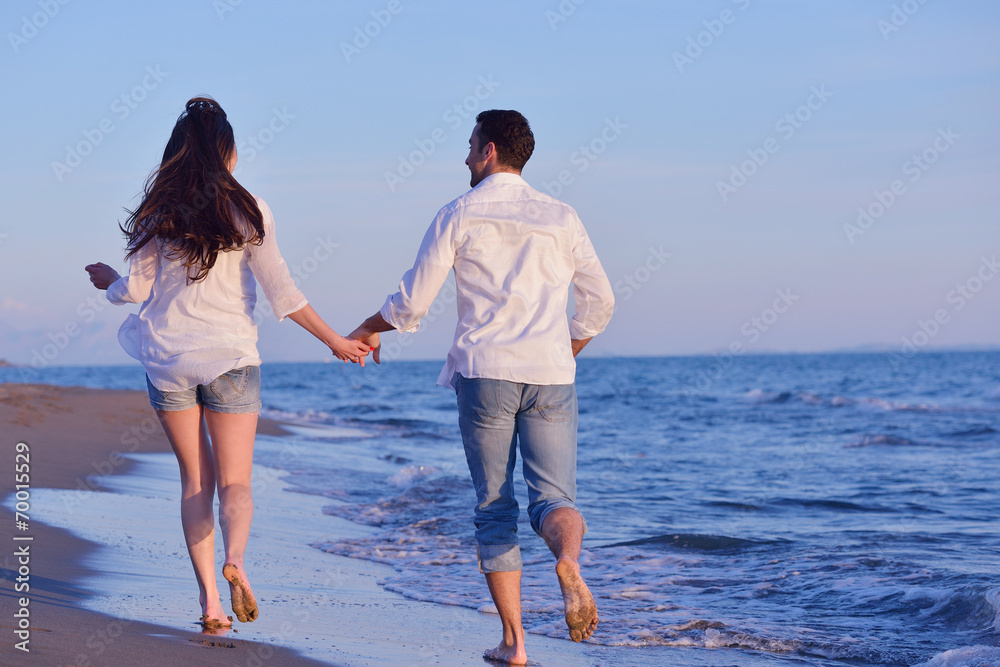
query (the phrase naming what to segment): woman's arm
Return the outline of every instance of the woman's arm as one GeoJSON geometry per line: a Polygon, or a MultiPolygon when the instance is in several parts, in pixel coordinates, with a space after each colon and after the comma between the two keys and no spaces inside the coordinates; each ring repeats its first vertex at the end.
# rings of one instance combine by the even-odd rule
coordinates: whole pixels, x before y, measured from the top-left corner
{"type": "Polygon", "coordinates": [[[364,366],[366,356],[370,350],[369,346],[359,341],[345,338],[336,333],[315,311],[309,304],[287,316],[328,346],[334,355],[345,362],[350,361],[364,366]]]}
{"type": "Polygon", "coordinates": [[[100,262],[88,265],[84,268],[90,275],[90,280],[98,289],[107,290],[107,299],[118,306],[127,303],[142,303],[149,298],[158,267],[158,256],[156,242],[150,241],[137,251],[129,260],[129,275],[122,277],[112,267],[100,262]]]}

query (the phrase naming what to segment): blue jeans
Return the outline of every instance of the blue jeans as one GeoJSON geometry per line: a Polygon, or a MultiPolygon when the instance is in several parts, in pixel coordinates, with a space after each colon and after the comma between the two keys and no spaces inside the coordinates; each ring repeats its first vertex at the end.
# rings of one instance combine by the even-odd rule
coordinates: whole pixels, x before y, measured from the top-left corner
{"type": "Polygon", "coordinates": [[[155,409],[163,411],[179,411],[202,405],[215,412],[233,414],[254,413],[259,412],[262,407],[261,396],[261,375],[259,366],[248,366],[229,371],[209,383],[181,391],[164,392],[156,388],[147,377],[147,387],[151,405],[155,409]]]}
{"type": "Polygon", "coordinates": [[[523,459],[523,472],[528,491],[528,512],[532,528],[538,534],[547,515],[561,506],[576,509],[577,401],[575,385],[535,385],[483,378],[467,378],[457,375],[455,379],[460,425],[466,456],[477,495],[475,518],[479,562],[481,573],[521,570],[521,557],[516,533],[519,507],[513,493],[513,473],[518,445],[523,459]]]}

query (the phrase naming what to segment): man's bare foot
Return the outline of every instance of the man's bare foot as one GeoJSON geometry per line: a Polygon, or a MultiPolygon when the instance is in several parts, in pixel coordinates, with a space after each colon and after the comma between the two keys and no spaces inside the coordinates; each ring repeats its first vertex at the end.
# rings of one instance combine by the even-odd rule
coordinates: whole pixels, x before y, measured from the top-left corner
{"type": "Polygon", "coordinates": [[[509,647],[505,640],[497,647],[484,652],[483,657],[488,660],[505,664],[514,665],[526,665],[527,661],[526,654],[523,642],[516,642],[509,647]]]}
{"type": "Polygon", "coordinates": [[[557,562],[556,571],[564,600],[565,610],[565,618],[573,641],[578,642],[590,638],[598,624],[598,614],[594,598],[580,575],[579,564],[567,558],[563,558],[557,562]]]}
{"type": "Polygon", "coordinates": [[[241,567],[233,563],[225,563],[222,573],[230,585],[232,609],[239,621],[244,622],[253,622],[258,616],[257,603],[250,586],[241,567]]]}

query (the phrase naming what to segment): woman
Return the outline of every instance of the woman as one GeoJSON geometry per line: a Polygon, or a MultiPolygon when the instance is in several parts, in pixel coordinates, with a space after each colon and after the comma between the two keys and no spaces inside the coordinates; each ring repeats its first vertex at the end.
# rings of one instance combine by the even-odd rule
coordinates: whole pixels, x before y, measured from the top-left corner
{"type": "Polygon", "coordinates": [[[260,360],[256,348],[257,332],[253,314],[258,280],[278,320],[288,317],[326,344],[339,360],[363,363],[369,347],[338,335],[315,312],[293,282],[275,242],[273,217],[265,202],[246,191],[231,174],[237,160],[233,130],[222,108],[210,97],[191,98],[176,123],[159,166],[148,179],[141,204],[129,216],[124,227],[130,271],[124,278],[103,262],[86,266],[92,283],[115,304],[142,303],[138,315],[130,315],[118,333],[123,349],[144,364],[151,403],[177,456],[182,484],[181,517],[187,546],[199,586],[203,625],[207,628],[231,626],[233,620],[224,614],[216,584],[214,565],[214,493],[218,489],[221,528],[226,557],[222,575],[229,581],[233,611],[241,623],[257,619],[258,609],[242,563],[253,512],[250,484],[253,448],[260,402],[260,360]]]}

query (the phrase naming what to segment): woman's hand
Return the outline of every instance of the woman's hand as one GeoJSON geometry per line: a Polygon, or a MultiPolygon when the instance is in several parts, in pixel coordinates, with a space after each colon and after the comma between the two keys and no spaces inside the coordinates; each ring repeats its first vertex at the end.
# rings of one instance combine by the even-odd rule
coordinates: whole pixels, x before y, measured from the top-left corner
{"type": "Polygon", "coordinates": [[[370,347],[366,344],[360,341],[343,337],[335,333],[333,338],[327,342],[334,356],[346,362],[360,363],[363,368],[366,356],[370,351],[370,347]]]}
{"type": "Polygon", "coordinates": [[[93,264],[88,265],[84,268],[90,275],[90,280],[94,286],[101,290],[106,290],[113,283],[120,279],[121,276],[111,267],[103,263],[98,262],[93,264]]]}

